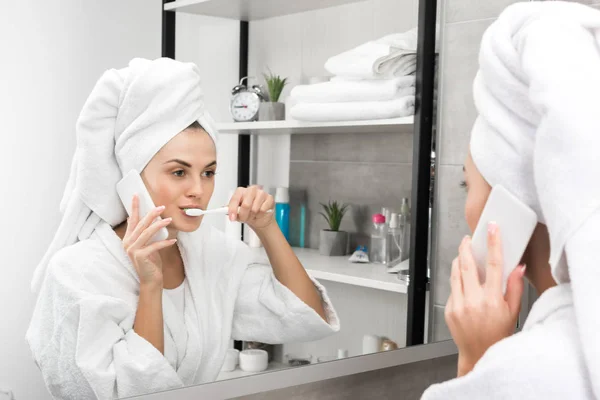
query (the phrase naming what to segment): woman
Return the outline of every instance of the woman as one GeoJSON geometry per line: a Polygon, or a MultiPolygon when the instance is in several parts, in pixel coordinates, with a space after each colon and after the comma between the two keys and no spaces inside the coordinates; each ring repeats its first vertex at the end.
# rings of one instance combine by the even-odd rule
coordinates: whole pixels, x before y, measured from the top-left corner
{"type": "Polygon", "coordinates": [[[213,381],[219,372],[231,339],[277,343],[315,340],[340,330],[335,312],[322,286],[309,278],[273,219],[274,198],[255,187],[237,189],[229,204],[229,219],[247,223],[263,241],[270,263],[262,262],[240,241],[229,240],[220,232],[202,224],[202,217],[188,217],[183,208],[206,208],[214,191],[216,168],[216,130],[204,107],[198,69],[194,65],[167,59],[149,60],[135,59],[124,69],[107,71],[95,86],[82,111],[77,126],[77,147],[70,177],[61,206],[64,215],[55,238],[35,273],[33,288],[39,295],[27,336],[34,358],[53,397],[79,399],[124,397],[213,381]],[[139,215],[139,198],[132,199],[132,215],[128,218],[115,190],[116,183],[130,170],[138,170],[157,208],[146,215],[139,215]],[[164,226],[169,234],[167,240],[152,243],[148,240],[164,226]]]}
{"type": "Polygon", "coordinates": [[[470,230],[474,229],[493,185],[501,184],[536,211],[539,222],[519,267],[510,275],[506,296],[501,292],[502,256],[498,225],[490,224],[488,240],[489,252],[486,283],[479,283],[468,236],[463,241],[451,272],[451,294],[446,307],[446,320],[459,351],[458,378],[432,386],[423,394],[423,399],[600,399],[600,314],[597,309],[600,303],[598,253],[600,246],[600,187],[597,183],[600,115],[597,110],[600,90],[600,35],[600,12],[579,4],[556,2],[517,3],[506,9],[484,34],[480,55],[480,69],[474,84],[475,103],[479,114],[471,135],[470,152],[464,167],[467,189],[466,216],[470,230]],[[521,332],[513,335],[523,288],[523,276],[527,277],[540,295],[533,307],[521,332]]]}

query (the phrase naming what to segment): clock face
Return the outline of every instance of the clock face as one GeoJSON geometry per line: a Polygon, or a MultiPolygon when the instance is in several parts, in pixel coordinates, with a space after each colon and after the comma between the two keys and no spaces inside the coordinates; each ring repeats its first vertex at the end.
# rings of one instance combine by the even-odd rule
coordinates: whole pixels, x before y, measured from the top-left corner
{"type": "Polygon", "coordinates": [[[231,103],[231,112],[232,116],[235,121],[252,121],[255,117],[257,115],[260,103],[260,98],[255,93],[249,92],[240,92],[233,96],[231,103]]]}

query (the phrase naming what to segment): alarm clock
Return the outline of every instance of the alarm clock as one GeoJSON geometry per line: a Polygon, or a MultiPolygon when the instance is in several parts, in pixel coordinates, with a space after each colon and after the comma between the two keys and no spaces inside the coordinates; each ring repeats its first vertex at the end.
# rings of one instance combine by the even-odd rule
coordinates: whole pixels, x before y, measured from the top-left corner
{"type": "Polygon", "coordinates": [[[267,98],[260,85],[254,85],[250,88],[244,85],[243,81],[249,78],[245,77],[240,80],[239,84],[232,89],[232,96],[230,102],[230,112],[235,122],[246,122],[258,120],[259,108],[261,102],[266,100],[267,98]]]}

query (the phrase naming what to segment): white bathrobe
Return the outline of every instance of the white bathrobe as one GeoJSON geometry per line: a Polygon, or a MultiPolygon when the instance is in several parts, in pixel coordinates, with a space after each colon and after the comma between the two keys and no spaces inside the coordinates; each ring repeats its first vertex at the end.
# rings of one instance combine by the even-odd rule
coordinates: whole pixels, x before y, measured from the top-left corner
{"type": "Polygon", "coordinates": [[[547,290],[541,295],[532,308],[522,331],[490,347],[471,372],[464,376],[444,383],[433,385],[423,394],[422,400],[483,399],[532,399],[557,400],[571,399],[576,400],[594,399],[583,357],[581,343],[572,339],[578,335],[574,310],[571,284],[563,284],[547,290]]]}
{"type": "Polygon", "coordinates": [[[231,339],[272,343],[285,343],[316,340],[339,330],[338,318],[322,286],[315,282],[323,301],[329,324],[276,279],[269,265],[259,264],[245,244],[229,239],[218,230],[204,225],[194,233],[179,233],[178,238],[186,272],[185,316],[184,320],[168,295],[163,293],[164,337],[164,356],[133,329],[139,291],[139,280],[135,270],[123,248],[121,240],[107,223],[101,222],[89,239],[61,249],[51,260],[27,335],[35,360],[41,370],[48,389],[54,397],[64,399],[109,399],[165,390],[213,381],[217,377],[231,339]]]}

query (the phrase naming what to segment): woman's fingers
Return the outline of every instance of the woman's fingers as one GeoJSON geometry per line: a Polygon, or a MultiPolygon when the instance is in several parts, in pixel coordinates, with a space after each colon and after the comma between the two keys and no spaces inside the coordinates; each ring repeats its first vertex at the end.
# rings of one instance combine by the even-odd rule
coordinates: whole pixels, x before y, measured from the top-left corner
{"type": "Polygon", "coordinates": [[[462,279],[463,290],[465,298],[469,298],[471,296],[478,296],[481,289],[476,263],[472,253],[470,237],[466,236],[463,240],[460,246],[459,251],[460,274],[462,279]]]}
{"type": "Polygon", "coordinates": [[[505,296],[505,300],[508,305],[511,315],[515,318],[517,317],[520,311],[521,305],[521,299],[524,289],[524,281],[525,265],[520,265],[516,268],[515,268],[509,276],[507,283],[507,288],[505,296]]]}
{"type": "Polygon", "coordinates": [[[238,210],[246,189],[239,187],[234,193],[234,194],[230,200],[228,207],[229,209],[228,213],[230,221],[234,221],[238,219],[238,210]]]}
{"type": "Polygon", "coordinates": [[[238,219],[241,222],[246,222],[250,219],[251,215],[252,206],[254,202],[256,195],[257,188],[255,186],[251,186],[245,190],[240,204],[239,203],[240,209],[238,219]]]}
{"type": "Polygon", "coordinates": [[[273,196],[269,195],[270,194],[265,193],[266,197],[266,199],[263,203],[259,211],[264,213],[267,212],[275,207],[275,202],[273,196]]]}
{"type": "Polygon", "coordinates": [[[162,228],[168,226],[171,222],[173,218],[165,218],[167,219],[162,219],[153,223],[146,229],[140,235],[135,242],[134,247],[139,248],[145,247],[154,235],[162,228]]]}
{"type": "Polygon", "coordinates": [[[500,231],[498,225],[494,222],[490,222],[488,226],[487,240],[488,246],[486,265],[486,274],[485,289],[488,294],[494,296],[502,296],[503,266],[504,266],[502,245],[500,231]]]}
{"type": "Polygon", "coordinates": [[[451,290],[452,306],[458,308],[462,308],[464,302],[463,281],[462,283],[460,263],[459,256],[453,260],[451,271],[451,275],[450,280],[451,290]]]}
{"type": "Polygon", "coordinates": [[[136,257],[138,260],[147,259],[151,254],[160,250],[167,247],[171,246],[176,243],[177,239],[170,239],[166,240],[160,241],[150,244],[152,245],[147,246],[140,250],[136,253],[136,257]]]}
{"type": "Polygon", "coordinates": [[[251,220],[255,218],[261,213],[262,209],[263,206],[267,199],[268,195],[266,192],[261,191],[257,193],[253,203],[251,207],[250,217],[250,221],[251,220]]]}

